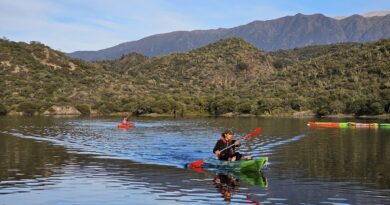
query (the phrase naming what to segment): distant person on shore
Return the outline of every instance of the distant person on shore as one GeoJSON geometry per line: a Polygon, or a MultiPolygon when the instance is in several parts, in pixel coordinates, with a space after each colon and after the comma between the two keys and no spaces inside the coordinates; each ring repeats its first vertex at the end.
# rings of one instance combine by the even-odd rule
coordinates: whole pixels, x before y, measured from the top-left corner
{"type": "Polygon", "coordinates": [[[223,132],[221,137],[217,142],[214,147],[213,152],[218,158],[220,160],[228,161],[245,160],[251,159],[254,157],[250,156],[244,156],[240,154],[241,153],[235,151],[235,147],[239,147],[241,143],[237,140],[233,140],[233,132],[230,130],[225,130],[227,131],[223,132]]]}

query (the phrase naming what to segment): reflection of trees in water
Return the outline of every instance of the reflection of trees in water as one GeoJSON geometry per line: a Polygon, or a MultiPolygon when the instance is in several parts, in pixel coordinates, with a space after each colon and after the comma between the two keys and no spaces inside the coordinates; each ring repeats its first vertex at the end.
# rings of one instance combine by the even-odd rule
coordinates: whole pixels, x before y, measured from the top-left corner
{"type": "Polygon", "coordinates": [[[381,189],[386,189],[390,188],[390,165],[389,161],[390,151],[390,139],[386,135],[387,130],[373,129],[315,129],[315,137],[307,137],[303,140],[297,142],[297,146],[290,146],[286,147],[281,151],[285,157],[285,164],[281,165],[277,165],[274,167],[297,168],[300,170],[305,170],[306,177],[324,177],[335,181],[353,179],[369,186],[374,186],[381,189]]]}
{"type": "Polygon", "coordinates": [[[12,180],[31,179],[41,177],[49,177],[54,173],[53,169],[60,167],[69,159],[69,156],[64,148],[49,146],[48,143],[36,142],[29,140],[5,135],[1,135],[0,140],[0,181],[12,180]]]}

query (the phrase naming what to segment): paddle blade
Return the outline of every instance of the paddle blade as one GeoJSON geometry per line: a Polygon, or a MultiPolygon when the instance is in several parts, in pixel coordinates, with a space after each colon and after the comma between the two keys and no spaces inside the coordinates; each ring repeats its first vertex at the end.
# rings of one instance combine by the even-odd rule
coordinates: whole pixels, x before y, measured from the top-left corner
{"type": "Polygon", "coordinates": [[[259,128],[256,128],[254,132],[248,135],[243,139],[246,140],[253,137],[258,135],[261,131],[263,129],[259,128]]]}
{"type": "Polygon", "coordinates": [[[200,168],[203,163],[204,163],[204,160],[200,160],[190,163],[187,164],[187,167],[192,168],[200,168]]]}

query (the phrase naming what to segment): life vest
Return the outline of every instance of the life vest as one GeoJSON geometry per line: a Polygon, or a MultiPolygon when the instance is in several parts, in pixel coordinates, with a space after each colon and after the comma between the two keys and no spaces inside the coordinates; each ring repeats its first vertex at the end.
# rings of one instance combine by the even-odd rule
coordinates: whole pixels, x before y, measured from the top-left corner
{"type": "MultiPolygon", "coordinates": [[[[224,137],[221,137],[220,139],[225,145],[225,147],[227,147],[232,144],[232,140],[227,141],[224,137]]],[[[233,149],[234,146],[224,151],[225,152],[230,152],[232,155],[234,152],[234,147],[233,149]]]]}

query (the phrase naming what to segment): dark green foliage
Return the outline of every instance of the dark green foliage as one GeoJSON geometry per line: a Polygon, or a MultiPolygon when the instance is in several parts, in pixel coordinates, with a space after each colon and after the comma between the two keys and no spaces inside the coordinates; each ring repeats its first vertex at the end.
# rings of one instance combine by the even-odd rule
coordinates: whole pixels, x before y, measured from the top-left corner
{"type": "Polygon", "coordinates": [[[269,97],[265,97],[267,98],[262,98],[257,101],[257,107],[256,114],[262,114],[271,115],[275,113],[277,113],[281,110],[283,105],[282,104],[283,101],[279,98],[269,97]]]}
{"type": "Polygon", "coordinates": [[[252,113],[252,103],[249,101],[244,102],[246,101],[243,102],[238,104],[237,107],[237,111],[241,113],[248,114],[252,113]]]}
{"type": "Polygon", "coordinates": [[[296,97],[294,98],[290,98],[290,105],[291,109],[295,110],[296,111],[300,111],[305,110],[306,107],[307,109],[307,103],[305,98],[301,97],[296,97]]]}
{"type": "Polygon", "coordinates": [[[247,66],[249,65],[243,62],[238,62],[236,66],[236,68],[238,72],[242,71],[247,70],[249,66],[247,66]]]}
{"type": "Polygon", "coordinates": [[[37,106],[34,104],[30,102],[23,102],[19,104],[17,111],[22,112],[27,115],[34,115],[34,114],[37,110],[37,106]]]}
{"type": "Polygon", "coordinates": [[[131,112],[137,115],[152,113],[179,115],[190,114],[204,114],[219,115],[230,112],[236,112],[248,114],[270,115],[311,110],[320,116],[341,113],[347,113],[359,115],[375,115],[390,112],[390,38],[371,43],[344,43],[265,53],[246,42],[237,38],[223,40],[186,53],[179,53],[151,58],[134,53],[124,56],[119,60],[88,63],[66,57],[61,53],[36,42],[29,44],[0,40],[0,85],[3,89],[0,93],[0,103],[10,111],[22,111],[27,114],[42,113],[52,105],[75,105],[82,114],[90,114],[90,108],[102,114],[109,114],[113,112],[131,112]]]}
{"type": "Polygon", "coordinates": [[[210,113],[214,114],[215,115],[219,115],[230,112],[234,112],[235,110],[236,104],[237,102],[233,99],[229,97],[221,97],[213,100],[210,104],[210,113]]]}
{"type": "Polygon", "coordinates": [[[328,97],[326,96],[321,96],[321,95],[315,99],[313,105],[314,111],[316,115],[320,117],[323,116],[328,115],[333,113],[333,109],[331,105],[331,103],[328,97]]]}
{"type": "Polygon", "coordinates": [[[0,104],[0,115],[6,115],[7,114],[7,110],[5,106],[2,104],[0,104]]]}
{"type": "Polygon", "coordinates": [[[91,112],[89,106],[87,105],[78,105],[74,107],[83,115],[90,115],[91,112]]]}
{"type": "Polygon", "coordinates": [[[384,112],[384,106],[379,102],[374,102],[370,104],[369,107],[369,112],[368,114],[372,115],[376,115],[383,114],[384,112]]]}

